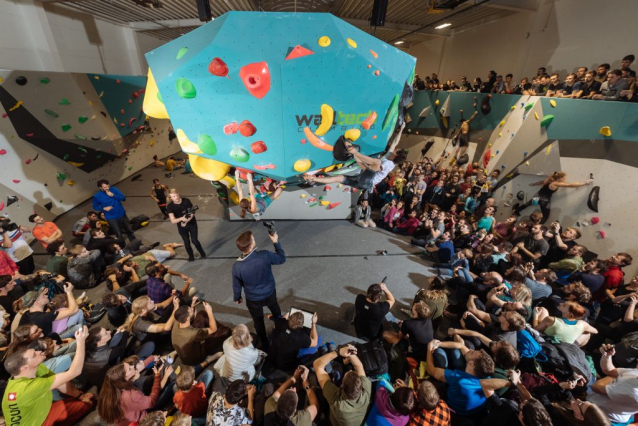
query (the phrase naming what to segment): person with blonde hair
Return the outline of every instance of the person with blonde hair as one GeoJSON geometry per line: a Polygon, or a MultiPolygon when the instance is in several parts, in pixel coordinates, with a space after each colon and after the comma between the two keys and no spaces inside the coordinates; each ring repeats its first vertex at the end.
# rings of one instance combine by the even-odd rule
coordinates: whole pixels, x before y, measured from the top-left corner
{"type": "Polygon", "coordinates": [[[131,313],[123,326],[133,335],[136,340],[135,345],[137,347],[149,341],[157,343],[157,339],[148,334],[156,335],[162,333],[167,333],[171,331],[176,318],[172,313],[179,308],[179,299],[174,296],[161,303],[156,305],[148,296],[140,296],[132,302],[131,313]],[[160,320],[166,320],[162,323],[153,321],[153,312],[158,307],[168,307],[172,301],[174,310],[165,310],[165,314],[160,320]]]}
{"type": "Polygon", "coordinates": [[[188,261],[190,262],[195,260],[193,250],[191,246],[191,240],[199,252],[201,260],[205,258],[206,254],[201,244],[198,239],[198,228],[197,221],[195,217],[195,210],[197,209],[188,198],[182,198],[176,188],[169,189],[169,195],[171,202],[167,205],[166,210],[170,219],[171,223],[176,224],[178,231],[183,240],[185,248],[189,256],[188,261]]]}
{"type": "Polygon", "coordinates": [[[256,371],[261,365],[266,357],[266,353],[254,348],[252,341],[253,340],[246,325],[240,324],[233,329],[231,337],[225,340],[223,344],[223,354],[216,363],[214,367],[218,377],[230,384],[231,381],[242,379],[248,382],[252,381],[256,375],[256,371]]]}
{"type": "Polygon", "coordinates": [[[270,186],[273,190],[272,194],[263,193],[255,194],[255,190],[252,173],[247,174],[247,180],[249,188],[249,197],[244,198],[243,193],[243,189],[240,180],[240,170],[235,171],[236,188],[239,198],[239,204],[242,210],[241,209],[240,217],[244,219],[247,211],[257,217],[262,215],[270,204],[282,194],[283,190],[279,183],[273,181],[270,186]]]}
{"type": "Polygon", "coordinates": [[[559,171],[553,173],[545,180],[530,184],[530,186],[542,186],[540,190],[528,201],[521,205],[517,202],[512,208],[513,214],[520,215],[521,212],[531,205],[539,205],[543,216],[541,224],[545,223],[549,218],[551,206],[551,199],[554,193],[560,188],[576,188],[592,184],[594,179],[589,179],[584,182],[566,182],[566,173],[559,171]]]}

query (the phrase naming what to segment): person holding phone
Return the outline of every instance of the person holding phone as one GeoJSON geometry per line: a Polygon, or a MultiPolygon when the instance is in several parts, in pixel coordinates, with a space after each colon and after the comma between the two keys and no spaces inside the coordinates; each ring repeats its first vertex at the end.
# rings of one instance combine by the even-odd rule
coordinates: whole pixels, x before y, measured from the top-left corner
{"type": "Polygon", "coordinates": [[[354,324],[357,337],[367,341],[371,341],[382,337],[382,323],[384,318],[396,301],[392,294],[388,289],[385,283],[380,284],[372,284],[368,289],[365,295],[361,294],[357,295],[355,302],[355,313],[354,324]],[[387,301],[380,301],[384,294],[387,301]]]}
{"type": "Polygon", "coordinates": [[[136,237],[133,231],[128,217],[122,203],[127,198],[115,187],[110,185],[108,180],[102,179],[96,183],[99,190],[93,197],[93,210],[103,212],[104,216],[108,223],[110,231],[116,235],[118,239],[123,239],[122,230],[126,233],[130,241],[133,241],[136,237]]]}

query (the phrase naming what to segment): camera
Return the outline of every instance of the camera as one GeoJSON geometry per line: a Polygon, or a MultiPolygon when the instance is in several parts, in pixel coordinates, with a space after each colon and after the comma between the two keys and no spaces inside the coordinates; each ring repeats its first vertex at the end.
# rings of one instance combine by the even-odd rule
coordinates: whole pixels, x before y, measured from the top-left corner
{"type": "Polygon", "coordinates": [[[194,206],[190,207],[185,210],[184,215],[187,218],[189,218],[199,209],[198,205],[192,205],[194,206]]]}
{"type": "Polygon", "coordinates": [[[269,235],[273,235],[276,234],[276,227],[274,222],[272,221],[262,221],[263,224],[268,230],[269,235]]]}
{"type": "Polygon", "coordinates": [[[0,233],[9,232],[11,232],[16,230],[20,227],[18,225],[14,223],[8,218],[0,218],[0,233]]]}

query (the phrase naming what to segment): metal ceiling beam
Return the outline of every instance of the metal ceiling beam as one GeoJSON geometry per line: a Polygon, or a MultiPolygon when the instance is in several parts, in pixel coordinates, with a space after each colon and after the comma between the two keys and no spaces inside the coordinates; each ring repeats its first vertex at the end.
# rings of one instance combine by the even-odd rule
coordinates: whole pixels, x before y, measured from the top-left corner
{"type": "Polygon", "coordinates": [[[200,26],[204,24],[204,22],[202,22],[198,19],[184,19],[180,20],[167,20],[147,21],[133,22],[129,23],[130,28],[140,31],[155,30],[159,29],[174,28],[185,27],[200,26]]]}
{"type": "MultiPolygon", "coordinates": [[[[380,29],[396,30],[408,33],[418,33],[425,34],[437,37],[448,37],[452,35],[452,30],[446,29],[437,30],[433,28],[424,28],[418,25],[412,25],[386,22],[384,27],[377,27],[380,29]]],[[[358,19],[340,18],[356,27],[370,27],[369,21],[358,19]]]]}
{"type": "Polygon", "coordinates": [[[487,7],[497,9],[508,10],[518,12],[536,12],[539,8],[542,0],[493,0],[485,5],[487,7]]]}

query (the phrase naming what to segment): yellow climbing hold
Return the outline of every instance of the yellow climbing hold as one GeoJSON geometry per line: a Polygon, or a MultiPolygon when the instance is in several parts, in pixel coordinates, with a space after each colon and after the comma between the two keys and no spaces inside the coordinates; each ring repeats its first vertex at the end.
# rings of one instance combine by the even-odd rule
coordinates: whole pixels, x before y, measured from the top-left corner
{"type": "Polygon", "coordinates": [[[528,166],[530,166],[530,165],[529,161],[527,161],[524,163],[528,166]]]}
{"type": "Polygon", "coordinates": [[[357,43],[353,40],[349,38],[346,39],[346,40],[349,45],[354,48],[357,48],[357,43]]]}
{"type": "Polygon", "coordinates": [[[325,171],[326,173],[332,171],[335,167],[336,166],[332,165],[327,167],[324,169],[324,173],[325,171]]]}
{"type": "Polygon", "coordinates": [[[68,180],[67,183],[67,185],[71,186],[75,185],[75,181],[71,180],[68,180]]]}
{"type": "Polygon", "coordinates": [[[319,38],[318,41],[319,46],[323,47],[327,47],[330,45],[331,41],[331,39],[327,36],[323,36],[319,38]]]}
{"type": "Polygon", "coordinates": [[[85,164],[83,163],[67,161],[67,163],[74,167],[78,167],[78,168],[83,166],[85,164]]]}
{"type": "Polygon", "coordinates": [[[503,127],[505,124],[505,120],[502,120],[499,124],[500,127],[503,127]]]}
{"type": "Polygon", "coordinates": [[[435,101],[435,105],[438,106],[440,102],[438,99],[435,101]]]}
{"type": "Polygon", "coordinates": [[[323,200],[319,203],[321,203],[321,205],[325,206],[330,204],[330,202],[325,200],[323,200]]]}
{"type": "Polygon", "coordinates": [[[552,107],[555,108],[557,104],[556,104],[555,100],[551,99],[549,102],[552,107]]]}
{"type": "Polygon", "coordinates": [[[500,131],[498,135],[500,137],[502,137],[502,133],[500,131]]]}
{"type": "Polygon", "coordinates": [[[516,106],[514,105],[510,107],[511,110],[515,110],[516,108],[516,106]]]}
{"type": "Polygon", "coordinates": [[[536,120],[539,120],[539,117],[537,112],[534,112],[534,116],[536,120]]]}
{"type": "Polygon", "coordinates": [[[176,129],[176,135],[180,144],[182,151],[188,154],[200,154],[203,152],[199,149],[199,145],[189,140],[182,129],[176,129]]]}
{"type": "Polygon", "coordinates": [[[159,101],[158,96],[159,91],[151,70],[149,67],[147,82],[143,104],[143,110],[145,114],[151,117],[159,119],[168,119],[169,117],[165,105],[159,101]]]}
{"type": "Polygon", "coordinates": [[[311,161],[307,159],[300,159],[295,162],[293,167],[295,171],[302,173],[310,169],[311,165],[311,161]]]}
{"type": "Polygon", "coordinates": [[[491,147],[492,145],[492,143],[490,143],[489,142],[488,147],[491,147]]]}
{"type": "Polygon", "coordinates": [[[229,195],[230,200],[236,205],[239,204],[239,197],[238,193],[234,190],[232,190],[229,195]]]}
{"type": "Polygon", "coordinates": [[[230,170],[230,165],[218,161],[195,155],[189,154],[189,162],[194,173],[200,178],[211,181],[218,181],[224,178],[230,170]]]}
{"type": "Polygon", "coordinates": [[[235,179],[230,176],[225,176],[224,178],[219,181],[228,188],[232,188],[235,187],[236,182],[235,179]]]}
{"type": "Polygon", "coordinates": [[[551,144],[546,148],[545,153],[546,151],[546,155],[549,155],[551,152],[553,144],[551,144]]]}
{"type": "Polygon", "coordinates": [[[155,144],[155,140],[151,140],[149,144],[150,146],[154,146],[155,144]]]}
{"type": "Polygon", "coordinates": [[[300,196],[301,198],[305,198],[308,196],[305,194],[301,194],[300,196]]]}
{"type": "Polygon", "coordinates": [[[358,129],[349,129],[344,133],[345,138],[351,141],[355,141],[360,137],[361,133],[362,132],[358,129]]]}
{"type": "Polygon", "coordinates": [[[599,131],[599,133],[604,136],[609,137],[613,134],[612,133],[610,126],[603,126],[599,131]]]}

